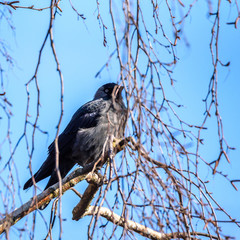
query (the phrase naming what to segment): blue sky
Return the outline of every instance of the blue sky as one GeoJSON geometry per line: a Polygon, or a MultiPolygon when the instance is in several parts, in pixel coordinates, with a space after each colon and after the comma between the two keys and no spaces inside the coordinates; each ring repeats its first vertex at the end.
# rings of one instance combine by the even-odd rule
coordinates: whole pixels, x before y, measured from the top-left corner
{"type": "MultiPolygon", "coordinates": [[[[96,74],[107,61],[115,47],[108,9],[101,2],[101,13],[105,23],[110,27],[106,30],[107,46],[103,46],[102,32],[97,19],[96,3],[74,3],[87,20],[78,19],[76,14],[72,10],[70,4],[62,3],[61,5],[63,12],[57,16],[54,25],[54,37],[57,51],[64,79],[64,113],[61,130],[66,126],[74,112],[84,103],[91,100],[97,88],[103,84],[110,81],[116,82],[119,78],[118,74],[119,68],[114,60],[112,65],[102,72],[99,78],[95,78],[96,74]]],[[[167,92],[171,98],[185,106],[177,111],[182,118],[190,123],[199,124],[203,121],[204,105],[202,101],[207,94],[208,84],[213,70],[209,46],[211,27],[214,18],[207,16],[207,2],[196,3],[193,8],[190,16],[186,21],[184,27],[184,34],[177,48],[177,54],[180,60],[174,69],[175,86],[168,89],[167,92]],[[184,41],[184,36],[190,44],[188,48],[184,41]]],[[[38,12],[29,10],[19,9],[14,11],[11,18],[15,31],[11,30],[3,20],[1,21],[0,32],[1,37],[8,43],[10,55],[14,58],[14,67],[4,66],[6,71],[5,86],[6,96],[13,105],[12,109],[13,115],[11,125],[11,134],[13,147],[23,132],[25,117],[26,92],[25,85],[34,74],[39,51],[48,28],[48,21],[49,11],[38,12]]],[[[239,155],[239,138],[240,130],[239,123],[240,117],[239,104],[240,100],[239,89],[240,63],[239,59],[240,53],[240,31],[232,26],[225,23],[233,20],[234,8],[228,7],[227,3],[222,3],[222,11],[219,54],[224,64],[231,60],[230,68],[220,68],[218,75],[218,89],[219,107],[224,125],[224,134],[230,146],[236,147],[236,151],[230,152],[231,164],[224,160],[220,162],[219,170],[227,173],[230,179],[238,179],[240,166],[239,155]]],[[[36,171],[47,155],[47,147],[55,137],[56,127],[60,112],[59,101],[59,80],[49,43],[44,49],[38,77],[41,94],[41,103],[39,123],[41,129],[48,132],[47,134],[36,133],[36,145],[33,157],[33,166],[36,171]]],[[[207,171],[204,178],[212,180],[208,187],[213,193],[218,202],[235,218],[239,220],[240,206],[239,201],[240,193],[234,190],[229,183],[220,176],[212,176],[211,171],[207,171]]],[[[63,200],[64,207],[63,211],[64,225],[63,239],[78,238],[80,233],[86,232],[89,219],[85,218],[77,222],[71,220],[71,211],[79,200],[69,192],[64,195],[63,200]]],[[[208,130],[204,135],[204,145],[201,150],[202,155],[210,162],[216,160],[218,151],[216,121],[213,113],[207,124],[208,130]]],[[[19,176],[19,180],[22,186],[29,176],[27,152],[22,142],[14,157],[19,176]]],[[[221,225],[227,234],[240,238],[240,229],[230,223],[226,223],[221,225]]],[[[35,237],[41,240],[45,235],[42,230],[44,222],[38,213],[35,237]]],[[[30,106],[30,111],[35,117],[36,92],[32,84],[30,88],[32,102],[30,106]]],[[[17,233],[15,229],[24,226],[26,219],[33,217],[30,215],[19,222],[11,231],[11,239],[17,239],[17,233]]],[[[1,170],[9,156],[6,144],[1,151],[2,159],[0,163],[1,170]]],[[[24,203],[32,197],[32,190],[25,191],[19,190],[24,203]]],[[[49,208],[41,213],[48,222],[50,212],[49,208]]],[[[57,223],[52,232],[57,239],[59,228],[57,223]]],[[[0,121],[1,133],[6,128],[6,121],[0,121]]],[[[82,183],[77,188],[81,193],[87,184],[82,183]]],[[[43,189],[47,181],[38,184],[43,189]]],[[[18,197],[16,207],[21,206],[18,197]]],[[[3,178],[5,173],[1,173],[3,178]]],[[[237,182],[236,187],[240,187],[237,182]]],[[[4,206],[0,205],[0,210],[4,206]]]]}

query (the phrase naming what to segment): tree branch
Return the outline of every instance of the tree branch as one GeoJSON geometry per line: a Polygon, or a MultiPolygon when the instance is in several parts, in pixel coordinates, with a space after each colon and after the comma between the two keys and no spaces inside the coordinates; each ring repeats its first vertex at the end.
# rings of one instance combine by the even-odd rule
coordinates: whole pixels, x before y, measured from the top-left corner
{"type": "MultiPolygon", "coordinates": [[[[108,160],[107,155],[101,157],[97,162],[93,162],[90,164],[82,168],[78,168],[69,175],[63,179],[62,184],[62,195],[69,189],[76,185],[79,182],[86,179],[89,183],[89,185],[85,191],[80,201],[77,205],[73,210],[73,220],[78,220],[83,217],[89,215],[94,215],[98,214],[103,217],[115,224],[122,227],[127,227],[127,229],[135,232],[141,235],[150,239],[159,240],[168,240],[172,239],[179,238],[185,239],[188,235],[188,233],[181,232],[169,233],[161,233],[154,230],[145,226],[135,222],[127,219],[118,215],[109,209],[105,207],[94,206],[90,206],[90,204],[99,187],[103,184],[104,180],[102,176],[93,172],[98,168],[102,166],[106,162],[107,158],[108,160]]],[[[60,192],[59,183],[56,183],[43,192],[36,196],[26,203],[19,208],[9,214],[7,214],[5,218],[0,221],[0,234],[4,232],[4,231],[8,231],[10,227],[16,223],[25,216],[37,209],[44,204],[48,203],[54,198],[58,197],[60,192]]],[[[133,139],[129,137],[122,140],[113,143],[116,153],[122,150],[128,142],[134,143],[133,139]]],[[[196,232],[191,232],[190,235],[193,236],[200,236],[209,237],[213,239],[219,239],[219,238],[206,233],[196,232]]]]}
{"type": "MultiPolygon", "coordinates": [[[[59,183],[56,183],[43,192],[36,196],[31,199],[31,200],[24,204],[20,207],[9,214],[7,214],[5,218],[3,218],[0,222],[0,234],[7,230],[25,216],[37,209],[41,206],[49,202],[54,198],[59,196],[59,183]]],[[[92,163],[82,168],[78,168],[75,170],[69,175],[63,179],[62,186],[62,194],[72,187],[76,185],[79,182],[85,179],[87,175],[93,168],[95,164],[96,163],[92,163]]]]}
{"type": "Polygon", "coordinates": [[[103,183],[103,177],[98,174],[94,173],[90,173],[86,176],[86,180],[87,180],[89,184],[82,197],[81,198],[80,202],[75,206],[72,212],[73,216],[72,219],[77,221],[84,216],[84,214],[87,210],[91,203],[91,202],[99,188],[103,183]]]}
{"type": "MultiPolygon", "coordinates": [[[[161,233],[154,230],[131,220],[126,219],[122,217],[121,217],[106,207],[90,206],[84,214],[83,216],[101,214],[99,215],[105,218],[109,221],[119,226],[123,227],[127,227],[128,230],[131,230],[140,234],[141,235],[150,239],[159,240],[168,240],[178,238],[187,239],[185,238],[189,235],[186,233],[181,233],[177,232],[173,233],[161,233]]],[[[201,236],[208,237],[214,239],[220,239],[216,236],[213,236],[209,234],[198,232],[191,232],[190,235],[192,236],[201,236]]],[[[193,238],[196,239],[195,237],[193,238]]]]}

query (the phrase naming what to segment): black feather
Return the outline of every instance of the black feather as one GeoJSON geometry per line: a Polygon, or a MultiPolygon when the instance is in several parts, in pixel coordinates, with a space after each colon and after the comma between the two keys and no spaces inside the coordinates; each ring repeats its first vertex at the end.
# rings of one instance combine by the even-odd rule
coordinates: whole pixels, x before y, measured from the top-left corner
{"type": "MultiPolygon", "coordinates": [[[[59,168],[62,178],[66,176],[66,175],[76,163],[82,166],[84,166],[89,163],[97,160],[101,155],[107,138],[109,134],[113,134],[117,138],[123,138],[127,117],[127,111],[122,99],[121,92],[122,88],[113,83],[108,83],[99,88],[95,95],[93,100],[85,104],[78,109],[65,129],[60,135],[58,139],[59,157],[59,168]]],[[[55,165],[55,144],[53,141],[48,150],[48,157],[37,172],[34,175],[35,182],[38,182],[46,177],[51,176],[49,181],[45,189],[59,181],[58,180],[55,165]]],[[[31,177],[24,185],[23,189],[27,189],[33,185],[33,181],[31,177]]]]}

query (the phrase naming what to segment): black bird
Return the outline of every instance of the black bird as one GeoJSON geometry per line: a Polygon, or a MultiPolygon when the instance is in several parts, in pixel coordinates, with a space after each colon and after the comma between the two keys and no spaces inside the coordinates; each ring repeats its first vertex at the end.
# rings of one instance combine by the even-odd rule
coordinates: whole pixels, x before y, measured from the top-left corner
{"type": "MultiPolygon", "coordinates": [[[[93,100],[85,104],[78,109],[65,129],[59,136],[58,142],[59,152],[59,170],[63,179],[76,163],[77,165],[84,166],[94,161],[97,161],[103,152],[108,136],[112,134],[115,138],[119,139],[124,137],[124,133],[127,117],[127,110],[124,104],[121,92],[124,88],[114,83],[108,83],[99,88],[96,93],[93,100]]],[[[48,147],[48,157],[37,172],[34,175],[35,182],[38,182],[46,177],[51,176],[45,188],[46,189],[54,184],[58,182],[58,178],[55,165],[55,146],[54,142],[48,147]]],[[[33,181],[31,177],[24,185],[23,189],[27,189],[33,185],[33,181]]]]}

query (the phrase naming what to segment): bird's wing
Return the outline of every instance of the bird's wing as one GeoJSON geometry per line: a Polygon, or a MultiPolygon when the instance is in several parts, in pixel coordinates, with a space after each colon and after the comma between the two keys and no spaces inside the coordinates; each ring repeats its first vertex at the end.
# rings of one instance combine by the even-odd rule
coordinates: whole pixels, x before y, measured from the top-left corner
{"type": "MultiPolygon", "coordinates": [[[[67,153],[67,152],[73,150],[70,148],[72,148],[76,135],[77,131],[80,129],[84,129],[91,128],[96,126],[100,116],[101,111],[105,108],[106,104],[102,99],[98,99],[87,103],[80,108],[78,109],[65,129],[59,137],[58,141],[58,145],[60,153],[63,154],[67,153]]],[[[48,147],[49,155],[54,154],[55,154],[55,146],[54,142],[48,147]]]]}

